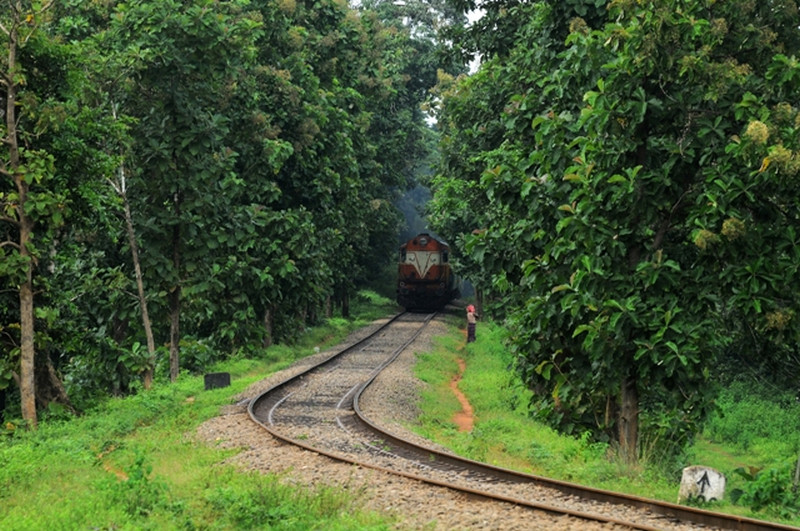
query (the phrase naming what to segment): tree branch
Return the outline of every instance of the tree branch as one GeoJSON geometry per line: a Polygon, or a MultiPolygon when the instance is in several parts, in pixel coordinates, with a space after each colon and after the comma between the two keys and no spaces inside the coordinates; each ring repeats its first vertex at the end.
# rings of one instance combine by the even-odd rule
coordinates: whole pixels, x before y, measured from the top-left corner
{"type": "Polygon", "coordinates": [[[0,222],[5,222],[13,225],[16,227],[20,226],[19,225],[19,221],[18,220],[6,215],[0,215],[0,222]]]}
{"type": "Polygon", "coordinates": [[[673,216],[679,209],[685,197],[692,191],[693,187],[691,186],[684,191],[672,207],[667,218],[663,220],[653,240],[653,249],[655,250],[659,249],[665,236],[671,225],[671,221],[673,216]]]}
{"type": "Polygon", "coordinates": [[[7,36],[11,37],[19,23],[20,19],[19,6],[14,4],[13,2],[9,1],[7,3],[13,15],[10,17],[10,21],[11,25],[7,27],[0,21],[0,30],[7,36]]]}
{"type": "Polygon", "coordinates": [[[38,12],[34,15],[33,22],[27,35],[21,39],[21,44],[24,46],[30,38],[36,31],[39,25],[37,16],[43,13],[52,7],[55,1],[56,0],[51,0],[41,7],[38,12]]]}
{"type": "Polygon", "coordinates": [[[121,188],[118,184],[118,183],[107,177],[106,180],[118,195],[122,196],[123,194],[121,188]]]}

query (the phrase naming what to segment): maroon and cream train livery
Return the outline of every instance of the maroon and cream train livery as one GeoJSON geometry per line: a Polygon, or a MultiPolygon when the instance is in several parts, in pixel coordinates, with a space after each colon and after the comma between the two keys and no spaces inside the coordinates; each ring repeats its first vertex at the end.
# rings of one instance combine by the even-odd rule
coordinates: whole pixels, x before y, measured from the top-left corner
{"type": "Polygon", "coordinates": [[[449,260],[449,246],[445,243],[426,233],[421,233],[401,245],[398,273],[397,302],[408,310],[415,309],[440,309],[459,295],[455,276],[452,271],[449,260]]]}

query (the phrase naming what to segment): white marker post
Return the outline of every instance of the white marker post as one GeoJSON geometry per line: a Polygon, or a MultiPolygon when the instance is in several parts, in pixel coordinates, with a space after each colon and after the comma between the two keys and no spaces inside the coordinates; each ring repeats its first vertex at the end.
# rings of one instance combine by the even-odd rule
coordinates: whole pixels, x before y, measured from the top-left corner
{"type": "Polygon", "coordinates": [[[703,466],[690,466],[683,469],[681,482],[678,499],[678,503],[696,498],[699,498],[707,502],[723,499],[726,483],[726,479],[724,475],[712,468],[703,466]]]}

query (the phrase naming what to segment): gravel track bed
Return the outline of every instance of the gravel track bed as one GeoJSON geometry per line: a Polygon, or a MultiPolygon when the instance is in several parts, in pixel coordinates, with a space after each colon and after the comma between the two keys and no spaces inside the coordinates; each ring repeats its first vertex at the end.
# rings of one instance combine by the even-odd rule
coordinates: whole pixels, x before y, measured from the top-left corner
{"type": "MultiPolygon", "coordinates": [[[[399,518],[398,529],[463,530],[579,530],[621,529],[609,524],[600,524],[517,507],[513,504],[487,501],[410,479],[338,462],[323,456],[282,443],[251,421],[247,412],[248,401],[273,385],[283,381],[367,335],[386,321],[379,321],[349,336],[346,342],[335,349],[301,360],[289,368],[252,385],[237,398],[238,404],[226,407],[222,415],[206,422],[197,431],[201,439],[221,447],[243,449],[230,460],[246,469],[278,474],[287,482],[300,485],[326,485],[343,487],[357,493],[367,509],[391,513],[399,518]]],[[[442,322],[434,320],[409,348],[381,373],[361,397],[360,408],[370,420],[391,432],[431,448],[444,449],[408,431],[405,427],[414,423],[418,414],[416,398],[424,384],[412,376],[416,353],[431,350],[433,337],[447,330],[442,322]]],[[[324,444],[326,449],[364,459],[368,453],[362,444],[336,428],[336,412],[331,412],[311,425],[281,428],[282,433],[301,439],[306,443],[324,444]]],[[[609,515],[615,518],[641,521],[641,512],[633,509],[571,498],[570,506],[575,510],[609,515]]],[[[565,497],[558,501],[541,499],[536,486],[505,484],[497,487],[503,495],[521,499],[536,499],[544,503],[563,506],[565,497]]],[[[650,525],[667,530],[709,529],[697,526],[673,524],[662,519],[654,519],[650,525]]],[[[392,462],[392,466],[407,473],[420,474],[419,467],[392,462]]],[[[319,399],[309,381],[309,396],[295,396],[301,404],[319,399]]],[[[370,462],[389,467],[387,460],[372,456],[370,462]]],[[[441,473],[439,480],[454,480],[441,473]]]]}

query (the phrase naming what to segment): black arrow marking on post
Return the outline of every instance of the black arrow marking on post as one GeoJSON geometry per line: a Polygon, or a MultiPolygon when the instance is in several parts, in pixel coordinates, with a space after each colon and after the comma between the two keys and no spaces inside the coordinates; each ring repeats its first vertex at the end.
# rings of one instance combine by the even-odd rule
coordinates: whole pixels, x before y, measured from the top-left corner
{"type": "Polygon", "coordinates": [[[706,471],[705,470],[704,474],[701,479],[697,482],[701,489],[701,494],[703,494],[706,487],[710,487],[710,481],[708,477],[708,472],[706,471]]]}

